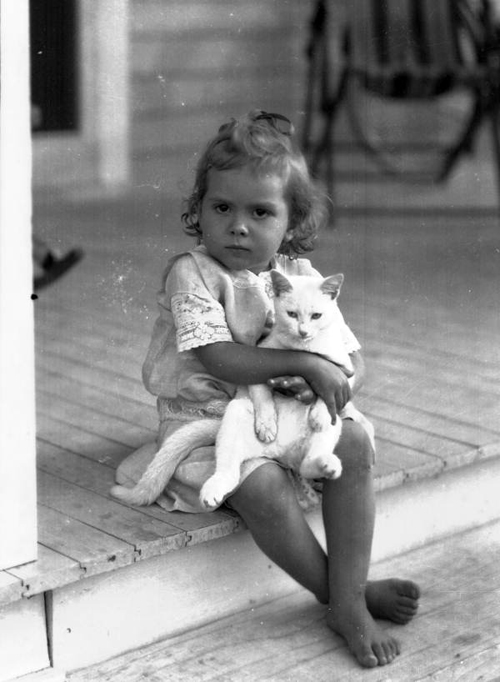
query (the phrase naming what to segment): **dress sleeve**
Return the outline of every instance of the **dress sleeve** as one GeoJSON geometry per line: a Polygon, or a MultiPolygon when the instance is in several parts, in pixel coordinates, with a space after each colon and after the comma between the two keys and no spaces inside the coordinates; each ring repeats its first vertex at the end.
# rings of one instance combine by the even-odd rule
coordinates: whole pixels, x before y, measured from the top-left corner
{"type": "Polygon", "coordinates": [[[176,332],[177,350],[181,352],[198,347],[221,341],[234,341],[228,325],[223,305],[211,294],[206,285],[195,261],[189,255],[178,260],[174,265],[165,282],[165,297],[169,301],[176,332]]]}

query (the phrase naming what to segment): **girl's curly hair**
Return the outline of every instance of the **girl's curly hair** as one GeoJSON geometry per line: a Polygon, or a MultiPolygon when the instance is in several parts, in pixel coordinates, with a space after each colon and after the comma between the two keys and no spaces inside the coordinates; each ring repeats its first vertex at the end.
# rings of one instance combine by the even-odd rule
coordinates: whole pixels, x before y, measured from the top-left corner
{"type": "Polygon", "coordinates": [[[326,220],[327,215],[325,198],[318,190],[309,173],[305,158],[295,145],[293,139],[293,125],[283,116],[255,110],[238,120],[233,119],[219,129],[218,133],[208,144],[197,165],[193,191],[186,201],[186,209],[182,216],[185,233],[201,239],[202,233],[199,222],[199,211],[208,186],[208,170],[213,169],[221,171],[249,166],[257,173],[279,175],[285,180],[286,196],[289,203],[289,216],[292,238],[280,245],[278,252],[291,256],[312,251],[319,230],[326,220]]]}

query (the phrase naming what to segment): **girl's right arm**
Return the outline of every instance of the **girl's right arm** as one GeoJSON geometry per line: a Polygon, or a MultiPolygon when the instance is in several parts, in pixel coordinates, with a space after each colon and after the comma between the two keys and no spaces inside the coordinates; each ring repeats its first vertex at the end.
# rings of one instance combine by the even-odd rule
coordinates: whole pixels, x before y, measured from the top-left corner
{"type": "Polygon", "coordinates": [[[289,375],[302,376],[316,395],[320,396],[326,404],[333,421],[338,413],[351,398],[351,392],[347,378],[341,369],[329,361],[309,352],[264,348],[245,345],[233,342],[218,342],[193,349],[197,357],[210,374],[224,381],[239,385],[245,385],[265,383],[271,378],[289,375]]]}

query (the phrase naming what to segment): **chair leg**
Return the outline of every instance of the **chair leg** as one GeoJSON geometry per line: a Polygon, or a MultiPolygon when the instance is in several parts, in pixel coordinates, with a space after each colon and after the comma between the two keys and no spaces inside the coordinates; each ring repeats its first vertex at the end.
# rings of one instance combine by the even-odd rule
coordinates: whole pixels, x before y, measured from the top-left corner
{"type": "Polygon", "coordinates": [[[306,156],[310,153],[312,145],[311,135],[312,137],[314,115],[316,114],[316,93],[318,86],[316,80],[317,58],[316,53],[311,53],[309,59],[310,59],[309,66],[307,73],[306,96],[305,101],[305,114],[303,126],[301,143],[302,149],[306,156]]]}
{"type": "Polygon", "coordinates": [[[321,105],[321,95],[322,67],[324,59],[325,43],[325,37],[324,30],[326,19],[326,9],[324,0],[318,0],[312,17],[310,23],[310,36],[306,51],[308,63],[307,76],[305,106],[305,115],[302,132],[301,141],[302,149],[307,156],[309,154],[313,145],[311,138],[314,127],[314,119],[321,105]]]}
{"type": "Polygon", "coordinates": [[[334,127],[339,108],[344,100],[348,81],[348,74],[345,68],[340,80],[337,92],[332,102],[329,103],[328,107],[324,109],[325,123],[323,134],[320,143],[321,147],[319,151],[325,160],[326,167],[325,178],[327,190],[329,196],[333,204],[335,192],[335,175],[334,152],[334,127]]]}
{"type": "Polygon", "coordinates": [[[325,176],[325,180],[328,194],[332,202],[334,201],[335,188],[334,177],[333,143],[333,136],[334,120],[336,112],[336,107],[326,114],[326,119],[323,139],[322,150],[325,160],[326,169],[325,176]]]}
{"type": "Polygon", "coordinates": [[[448,151],[441,170],[437,178],[437,182],[443,182],[447,180],[452,170],[462,154],[471,152],[472,143],[485,114],[485,108],[482,99],[478,98],[475,104],[473,112],[462,136],[456,144],[448,151]]]}
{"type": "Polygon", "coordinates": [[[492,107],[490,113],[490,120],[493,143],[493,149],[498,196],[498,209],[500,214],[500,114],[498,105],[495,103],[492,107]]]}

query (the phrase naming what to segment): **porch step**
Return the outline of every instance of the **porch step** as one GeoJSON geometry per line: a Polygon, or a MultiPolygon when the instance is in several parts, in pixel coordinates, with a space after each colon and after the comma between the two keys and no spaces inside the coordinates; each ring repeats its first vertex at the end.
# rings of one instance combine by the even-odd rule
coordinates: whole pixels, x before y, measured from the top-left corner
{"type": "Polygon", "coordinates": [[[372,570],[371,577],[377,579],[393,576],[404,576],[419,583],[423,592],[418,616],[404,628],[387,622],[383,627],[401,641],[402,653],[390,666],[369,671],[361,669],[347,651],[345,643],[325,625],[325,609],[305,590],[300,590],[201,627],[69,675],[68,682],[137,682],[147,679],[170,680],[189,682],[193,680],[215,680],[265,682],[305,682],[309,681],[364,682],[368,677],[371,682],[429,682],[437,680],[494,680],[500,668],[500,622],[498,618],[500,603],[498,553],[500,549],[500,521],[424,547],[377,564],[372,570]]]}
{"type": "MultiPolygon", "coordinates": [[[[247,530],[138,562],[114,571],[80,580],[47,593],[52,665],[60,669],[71,670],[82,668],[155,641],[175,636],[289,594],[297,589],[297,585],[258,551],[247,530]]],[[[407,482],[403,485],[382,490],[377,495],[378,514],[373,553],[375,563],[500,518],[500,499],[498,495],[498,481],[500,477],[500,457],[496,456],[439,475],[407,482]]],[[[316,512],[310,515],[311,526],[323,542],[320,514],[316,512]]]]}

